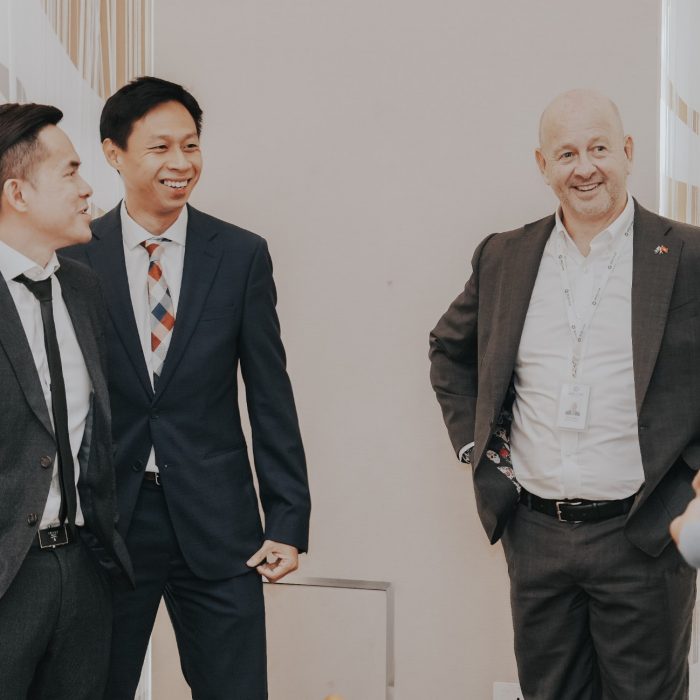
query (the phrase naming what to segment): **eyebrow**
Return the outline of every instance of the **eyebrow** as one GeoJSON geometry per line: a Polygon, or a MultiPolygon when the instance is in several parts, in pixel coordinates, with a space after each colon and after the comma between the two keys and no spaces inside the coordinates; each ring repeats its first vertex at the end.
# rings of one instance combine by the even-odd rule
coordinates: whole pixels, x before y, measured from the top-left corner
{"type": "Polygon", "coordinates": [[[80,160],[72,160],[67,164],[66,168],[79,168],[82,164],[80,160]]]}
{"type": "MultiPolygon", "coordinates": [[[[172,140],[176,138],[171,135],[154,135],[150,138],[153,140],[172,140]]],[[[182,137],[180,140],[184,140],[194,138],[198,138],[198,134],[195,132],[190,132],[182,137]]]]}

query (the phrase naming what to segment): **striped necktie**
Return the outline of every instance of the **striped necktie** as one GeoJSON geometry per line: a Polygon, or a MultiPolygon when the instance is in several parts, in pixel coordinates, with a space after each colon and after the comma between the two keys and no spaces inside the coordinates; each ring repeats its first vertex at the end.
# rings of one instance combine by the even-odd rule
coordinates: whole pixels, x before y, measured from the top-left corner
{"type": "Polygon", "coordinates": [[[163,244],[170,242],[169,239],[159,238],[157,239],[150,239],[141,243],[148,253],[149,257],[149,265],[147,278],[150,310],[151,344],[152,357],[151,368],[153,372],[154,385],[161,373],[170,342],[175,321],[175,314],[173,302],[163,272],[161,264],[161,258],[164,248],[163,244]]]}

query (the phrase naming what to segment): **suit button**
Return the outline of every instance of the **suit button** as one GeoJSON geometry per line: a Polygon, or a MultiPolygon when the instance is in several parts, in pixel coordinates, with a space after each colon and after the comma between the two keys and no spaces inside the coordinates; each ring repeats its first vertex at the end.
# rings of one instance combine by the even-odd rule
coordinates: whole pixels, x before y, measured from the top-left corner
{"type": "Polygon", "coordinates": [[[144,465],[143,461],[139,459],[135,461],[132,465],[132,470],[136,472],[138,472],[142,470],[144,466],[144,465]]]}
{"type": "Polygon", "coordinates": [[[53,465],[53,461],[50,456],[45,455],[40,458],[40,464],[42,468],[48,468],[53,465]]]}
{"type": "Polygon", "coordinates": [[[38,515],[35,513],[29,513],[27,517],[27,525],[31,527],[37,524],[38,520],[38,515]]]}

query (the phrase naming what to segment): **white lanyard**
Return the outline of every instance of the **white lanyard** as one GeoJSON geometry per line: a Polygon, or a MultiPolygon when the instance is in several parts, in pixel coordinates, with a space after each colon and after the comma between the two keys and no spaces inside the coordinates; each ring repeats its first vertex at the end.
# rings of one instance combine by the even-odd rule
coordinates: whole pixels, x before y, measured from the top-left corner
{"type": "Polygon", "coordinates": [[[579,365],[582,358],[584,346],[584,338],[591,324],[595,312],[600,304],[604,292],[610,277],[614,271],[625,247],[631,236],[633,225],[633,220],[616,246],[609,260],[598,287],[594,292],[586,314],[579,327],[573,300],[572,287],[569,276],[564,242],[560,236],[557,240],[558,258],[560,272],[561,286],[568,318],[569,328],[572,336],[571,375],[576,380],[579,365]]]}

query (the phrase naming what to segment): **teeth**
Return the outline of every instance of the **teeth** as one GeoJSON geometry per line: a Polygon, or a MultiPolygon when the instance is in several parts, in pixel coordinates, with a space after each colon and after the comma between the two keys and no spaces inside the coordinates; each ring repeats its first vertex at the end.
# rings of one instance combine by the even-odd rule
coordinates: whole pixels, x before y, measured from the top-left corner
{"type": "Polygon", "coordinates": [[[598,185],[598,183],[582,186],[577,187],[578,190],[586,192],[595,189],[598,185]]]}
{"type": "Polygon", "coordinates": [[[181,189],[186,187],[189,181],[185,180],[180,181],[172,180],[164,180],[163,182],[166,186],[177,189],[181,189]]]}

